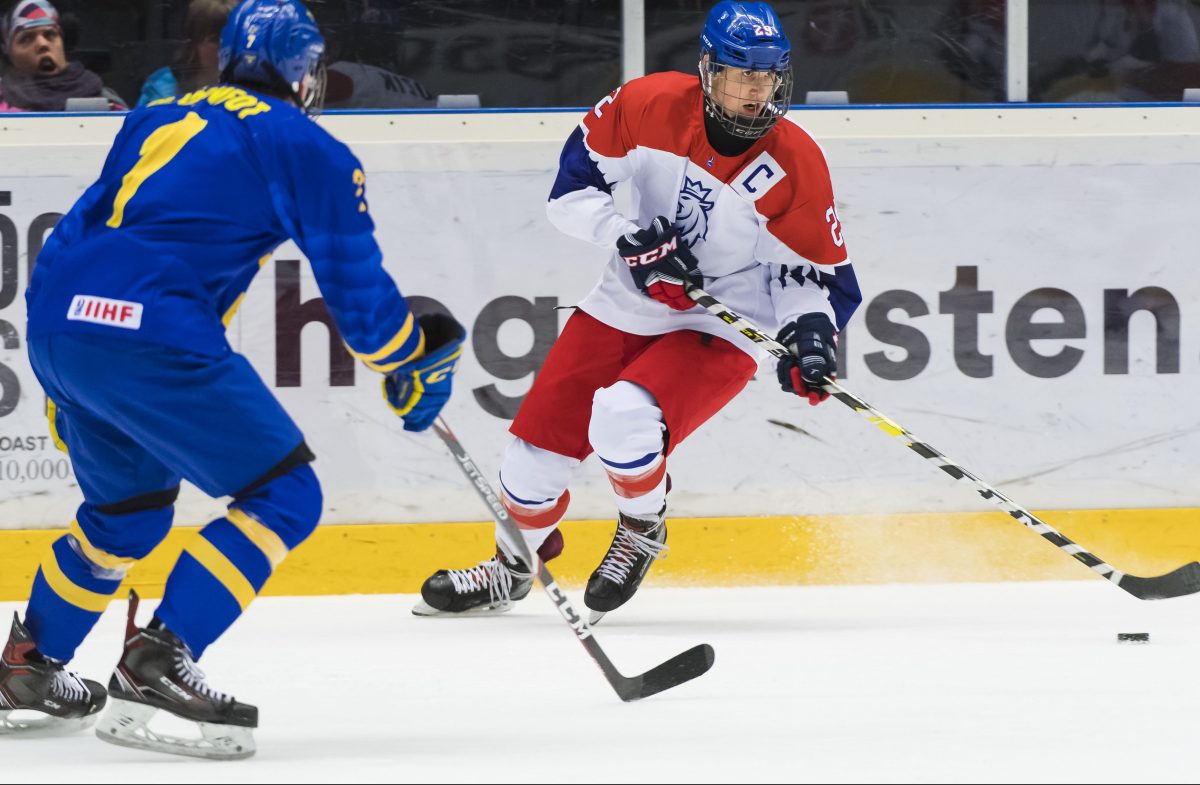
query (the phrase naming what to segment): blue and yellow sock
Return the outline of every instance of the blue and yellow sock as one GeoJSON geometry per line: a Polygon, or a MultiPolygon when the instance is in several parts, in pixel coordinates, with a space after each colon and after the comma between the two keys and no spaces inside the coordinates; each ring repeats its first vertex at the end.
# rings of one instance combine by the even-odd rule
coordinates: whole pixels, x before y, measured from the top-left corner
{"type": "Polygon", "coordinates": [[[162,603],[154,615],[187,644],[196,659],[240,616],[261,590],[277,564],[286,556],[288,550],[277,534],[239,510],[231,509],[229,516],[210,522],[185,548],[168,579],[162,603]]]}
{"type": "Polygon", "coordinates": [[[311,468],[305,463],[248,495],[235,498],[227,516],[211,522],[185,548],[168,579],[162,603],[156,611],[156,618],[185,642],[197,659],[245,610],[261,590],[276,566],[311,533],[320,517],[322,498],[318,481],[311,468]]]}
{"type": "Polygon", "coordinates": [[[69,532],[54,542],[42,561],[34,580],[25,622],[39,651],[46,656],[63,661],[72,659],[79,644],[83,641],[118,590],[124,575],[135,559],[117,556],[97,549],[88,541],[77,522],[73,522],[69,532]]]}

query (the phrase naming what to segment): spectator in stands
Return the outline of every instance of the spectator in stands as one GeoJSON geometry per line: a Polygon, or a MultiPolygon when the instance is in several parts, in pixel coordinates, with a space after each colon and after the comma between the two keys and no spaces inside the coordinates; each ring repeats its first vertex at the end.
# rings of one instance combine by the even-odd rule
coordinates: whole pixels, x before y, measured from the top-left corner
{"type": "Polygon", "coordinates": [[[109,109],[126,109],[126,105],[117,94],[103,85],[101,78],[78,62],[67,60],[58,12],[48,0],[20,0],[0,21],[0,45],[3,49],[4,69],[0,82],[0,111],[64,111],[69,98],[104,98],[109,109]]]}
{"type": "Polygon", "coordinates": [[[960,100],[1004,102],[1007,98],[1006,58],[1007,54],[1006,19],[1007,5],[1005,0],[954,0],[942,14],[934,30],[938,45],[938,57],[953,75],[963,82],[963,91],[960,100]]]}
{"type": "Polygon", "coordinates": [[[191,0],[188,6],[186,25],[188,40],[177,63],[154,71],[144,82],[138,102],[140,107],[151,101],[191,91],[219,81],[218,56],[220,35],[230,11],[238,4],[239,0],[191,0]]]}
{"type": "Polygon", "coordinates": [[[1179,101],[1186,87],[1200,87],[1200,37],[1186,3],[1179,0],[1109,0],[1104,4],[1093,43],[1083,57],[1095,70],[1105,69],[1117,80],[1119,97],[1126,101],[1179,101]]]}
{"type": "Polygon", "coordinates": [[[1104,0],[1092,39],[1082,53],[1064,60],[1041,79],[1035,100],[1052,101],[1180,101],[1185,89],[1200,87],[1200,38],[1192,9],[1182,0],[1104,0]]]}

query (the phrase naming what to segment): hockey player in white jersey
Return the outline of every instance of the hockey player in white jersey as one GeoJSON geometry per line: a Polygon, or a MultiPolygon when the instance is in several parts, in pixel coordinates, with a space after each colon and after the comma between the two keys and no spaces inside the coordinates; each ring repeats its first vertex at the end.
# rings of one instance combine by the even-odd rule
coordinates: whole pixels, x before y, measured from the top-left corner
{"type": "MultiPolygon", "coordinates": [[[[613,251],[598,283],[570,317],[515,418],[500,474],[502,501],[532,551],[545,561],[561,553],[563,541],[557,526],[568,510],[571,472],[595,450],[611,482],[619,517],[612,545],[587,584],[585,599],[594,620],[629,600],[652,563],[667,551],[666,507],[668,455],[742,390],[758,368],[758,349],[691,301],[685,288],[698,285],[769,331],[795,354],[776,366],[782,389],[819,403],[828,397],[816,384],[836,371],[835,339],[862,299],[846,250],[826,163],[818,144],[798,125],[785,119],[791,92],[790,42],[768,3],[724,1],[712,8],[700,38],[699,74],[659,73],[633,80],[610,94],[589,111],[565,144],[547,208],[549,218],[562,232],[613,251]],[[625,217],[614,206],[613,187],[628,182],[637,214],[625,217]]],[[[530,592],[533,571],[498,534],[497,555],[471,569],[440,570],[424,582],[418,615],[504,611],[530,592]]]]}

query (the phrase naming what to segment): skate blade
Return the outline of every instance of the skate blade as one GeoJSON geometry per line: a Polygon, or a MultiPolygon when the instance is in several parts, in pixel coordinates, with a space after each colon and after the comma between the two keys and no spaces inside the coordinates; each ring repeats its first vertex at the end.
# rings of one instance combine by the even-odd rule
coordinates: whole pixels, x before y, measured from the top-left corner
{"type": "Polygon", "coordinates": [[[59,718],[31,710],[27,712],[23,710],[0,710],[0,736],[19,736],[23,738],[38,738],[68,735],[87,730],[93,726],[98,718],[98,713],[78,718],[59,718]],[[12,716],[18,714],[23,715],[27,713],[34,716],[12,716]]]}
{"type": "Polygon", "coordinates": [[[110,698],[109,707],[96,729],[97,738],[115,745],[163,753],[214,760],[237,760],[251,757],[256,751],[252,728],[201,722],[195,722],[201,733],[201,737],[189,739],[158,733],[148,728],[148,723],[159,710],[155,707],[140,703],[110,698]]]}
{"type": "Polygon", "coordinates": [[[456,612],[442,611],[434,608],[421,600],[412,609],[412,615],[420,617],[444,617],[449,618],[460,617],[493,616],[508,612],[513,608],[514,603],[510,602],[493,605],[481,606],[469,610],[456,612]]]}
{"type": "Polygon", "coordinates": [[[597,611],[592,610],[589,615],[589,625],[593,626],[597,624],[606,616],[607,612],[597,611]]]}

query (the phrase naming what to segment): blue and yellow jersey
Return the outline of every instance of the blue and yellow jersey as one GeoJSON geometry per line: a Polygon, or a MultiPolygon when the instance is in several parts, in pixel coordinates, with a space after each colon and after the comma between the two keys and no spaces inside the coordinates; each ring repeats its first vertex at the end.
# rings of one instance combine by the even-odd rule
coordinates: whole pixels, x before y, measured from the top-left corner
{"type": "Polygon", "coordinates": [[[289,103],[231,86],[217,86],[154,102],[128,115],[98,178],[59,223],[42,249],[27,295],[30,338],[57,332],[82,332],[152,342],[209,354],[229,352],[223,329],[260,266],[280,243],[292,238],[309,260],[322,294],[350,350],[375,370],[388,371],[423,352],[423,337],[406,302],[383,266],[365,196],[365,174],[352,152],[289,103]]]}

